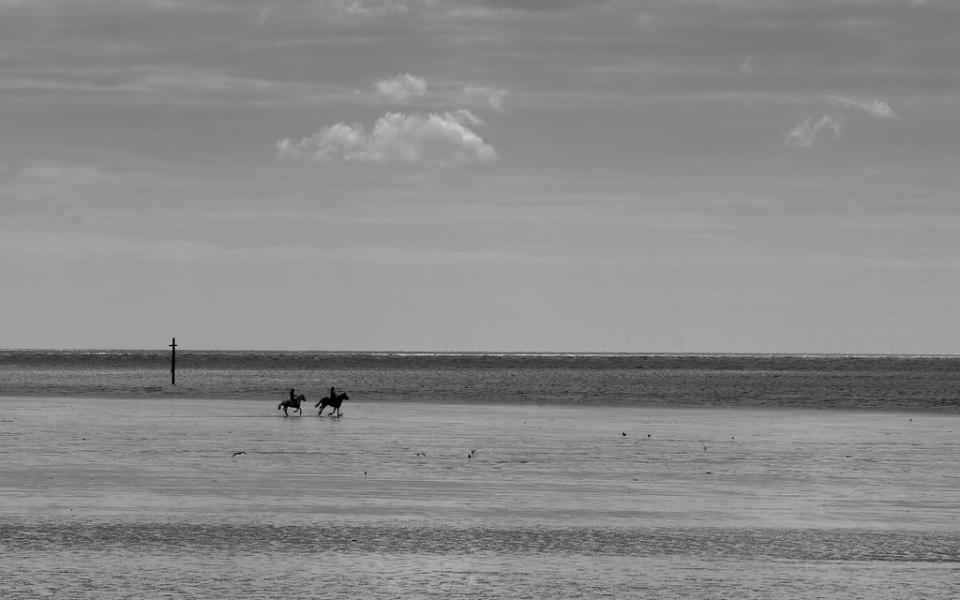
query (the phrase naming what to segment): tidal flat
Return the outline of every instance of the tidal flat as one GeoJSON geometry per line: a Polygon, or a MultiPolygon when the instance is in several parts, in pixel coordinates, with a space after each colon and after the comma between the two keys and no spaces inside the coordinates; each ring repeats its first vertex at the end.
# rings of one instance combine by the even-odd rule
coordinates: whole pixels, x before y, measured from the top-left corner
{"type": "Polygon", "coordinates": [[[0,398],[0,556],[2,598],[290,598],[553,598],[645,596],[659,598],[951,598],[960,556],[960,480],[953,467],[960,458],[960,416],[923,413],[777,409],[661,408],[346,402],[342,418],[318,417],[310,404],[301,416],[284,417],[273,400],[43,398],[0,398]]]}

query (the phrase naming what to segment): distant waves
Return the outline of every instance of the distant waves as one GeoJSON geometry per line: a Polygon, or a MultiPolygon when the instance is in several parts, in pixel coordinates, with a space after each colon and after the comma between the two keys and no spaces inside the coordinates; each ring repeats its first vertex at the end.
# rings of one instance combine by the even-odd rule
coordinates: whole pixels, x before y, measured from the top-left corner
{"type": "MultiPolygon", "coordinates": [[[[740,354],[544,353],[428,352],[382,352],[257,351],[194,350],[178,349],[177,362],[179,368],[228,369],[394,368],[477,368],[508,369],[512,368],[690,370],[713,371],[809,371],[848,372],[864,371],[907,372],[929,372],[960,371],[960,356],[896,355],[740,354]]],[[[0,366],[28,368],[56,367],[68,368],[169,368],[170,350],[0,350],[0,366]]]]}
{"type": "Polygon", "coordinates": [[[171,385],[169,351],[27,351],[0,351],[0,394],[10,397],[230,398],[280,402],[293,387],[310,401],[319,399],[333,386],[350,394],[352,403],[368,401],[383,402],[545,404],[550,405],[832,409],[960,412],[960,357],[910,356],[775,355],[705,355],[468,353],[177,351],[177,386],[171,385]]]}

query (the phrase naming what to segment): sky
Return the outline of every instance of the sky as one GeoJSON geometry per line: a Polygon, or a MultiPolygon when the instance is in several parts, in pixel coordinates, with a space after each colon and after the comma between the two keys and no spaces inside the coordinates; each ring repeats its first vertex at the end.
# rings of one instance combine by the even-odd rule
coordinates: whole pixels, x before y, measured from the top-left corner
{"type": "Polygon", "coordinates": [[[0,0],[0,348],[165,348],[174,335],[182,349],[252,349],[571,352],[960,353],[960,1],[948,0],[0,0]]]}

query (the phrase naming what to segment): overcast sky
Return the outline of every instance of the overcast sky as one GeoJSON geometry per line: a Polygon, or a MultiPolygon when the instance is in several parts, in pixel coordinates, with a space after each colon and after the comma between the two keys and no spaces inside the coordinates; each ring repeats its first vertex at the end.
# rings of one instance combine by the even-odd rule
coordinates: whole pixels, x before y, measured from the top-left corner
{"type": "Polygon", "coordinates": [[[175,335],[183,348],[229,349],[960,353],[960,3],[955,0],[0,0],[0,348],[163,348],[175,335]]]}

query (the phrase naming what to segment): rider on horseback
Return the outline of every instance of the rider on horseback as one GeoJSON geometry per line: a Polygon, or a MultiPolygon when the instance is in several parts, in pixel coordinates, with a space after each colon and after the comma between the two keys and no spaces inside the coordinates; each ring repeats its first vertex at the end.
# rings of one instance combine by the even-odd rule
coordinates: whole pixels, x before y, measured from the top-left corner
{"type": "Polygon", "coordinates": [[[301,402],[305,401],[304,395],[295,395],[295,389],[290,388],[289,393],[289,399],[281,402],[278,406],[278,410],[282,409],[285,416],[288,416],[288,409],[291,408],[295,409],[298,413],[302,414],[301,402]]]}
{"type": "Polygon", "coordinates": [[[340,408],[343,400],[349,400],[349,396],[345,393],[337,394],[334,386],[332,386],[328,397],[323,398],[315,404],[315,408],[320,408],[318,415],[322,415],[324,409],[328,406],[333,407],[333,412],[331,412],[331,416],[340,416],[340,408]]]}

